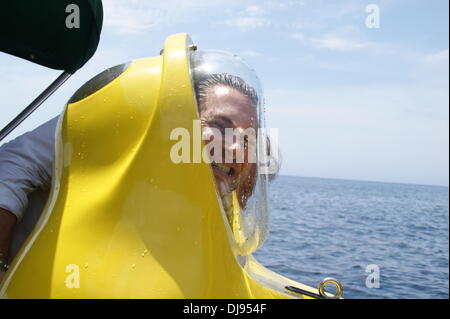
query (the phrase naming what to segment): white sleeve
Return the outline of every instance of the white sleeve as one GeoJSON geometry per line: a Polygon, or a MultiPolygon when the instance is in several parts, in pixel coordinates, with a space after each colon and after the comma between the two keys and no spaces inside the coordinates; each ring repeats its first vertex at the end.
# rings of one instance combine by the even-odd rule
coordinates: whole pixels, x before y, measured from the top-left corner
{"type": "Polygon", "coordinates": [[[28,203],[28,194],[39,188],[44,189],[49,189],[51,184],[52,165],[54,154],[55,133],[58,117],[56,117],[33,130],[24,134],[5,144],[0,147],[0,207],[9,211],[16,215],[19,221],[23,218],[23,213],[27,207],[28,203]]]}

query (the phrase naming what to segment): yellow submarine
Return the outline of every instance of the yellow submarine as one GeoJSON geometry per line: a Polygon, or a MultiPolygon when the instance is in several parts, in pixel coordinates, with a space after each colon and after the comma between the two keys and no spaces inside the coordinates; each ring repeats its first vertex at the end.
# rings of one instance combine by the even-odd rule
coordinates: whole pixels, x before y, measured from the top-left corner
{"type": "Polygon", "coordinates": [[[168,155],[174,144],[169,135],[174,128],[183,128],[193,135],[192,122],[199,119],[192,78],[193,57],[198,51],[187,34],[177,34],[168,37],[160,56],[140,59],[107,70],[88,82],[74,94],[62,113],[57,126],[55,155],[51,193],[40,220],[14,260],[0,286],[1,298],[257,298],[335,298],[321,290],[290,280],[262,266],[252,255],[264,239],[263,228],[256,227],[250,235],[246,234],[236,194],[233,193],[233,214],[229,219],[217,192],[211,165],[205,162],[175,164],[168,155]]]}

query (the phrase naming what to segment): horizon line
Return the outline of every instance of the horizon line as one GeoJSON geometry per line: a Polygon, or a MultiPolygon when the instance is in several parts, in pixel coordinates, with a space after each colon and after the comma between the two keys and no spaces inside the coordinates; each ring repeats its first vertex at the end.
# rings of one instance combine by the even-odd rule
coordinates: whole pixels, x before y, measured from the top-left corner
{"type": "Polygon", "coordinates": [[[353,181],[359,182],[380,183],[395,184],[406,185],[425,186],[440,187],[449,188],[449,185],[426,184],[413,183],[401,182],[386,181],[376,180],[369,180],[359,179],[345,178],[329,177],[311,176],[297,175],[283,174],[279,174],[279,176],[294,177],[312,178],[321,179],[330,179],[334,180],[353,181]]]}

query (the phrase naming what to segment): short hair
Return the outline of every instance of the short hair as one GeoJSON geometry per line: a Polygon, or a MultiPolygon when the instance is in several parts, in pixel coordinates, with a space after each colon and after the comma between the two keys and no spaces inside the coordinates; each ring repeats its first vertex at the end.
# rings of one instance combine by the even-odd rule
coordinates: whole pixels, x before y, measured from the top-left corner
{"type": "Polygon", "coordinates": [[[205,101],[206,97],[207,99],[208,89],[209,89],[217,85],[224,85],[235,89],[250,99],[255,106],[258,105],[259,98],[257,93],[255,89],[247,84],[241,77],[232,75],[227,73],[218,73],[214,74],[210,74],[202,76],[195,82],[195,92],[200,103],[205,101]]]}

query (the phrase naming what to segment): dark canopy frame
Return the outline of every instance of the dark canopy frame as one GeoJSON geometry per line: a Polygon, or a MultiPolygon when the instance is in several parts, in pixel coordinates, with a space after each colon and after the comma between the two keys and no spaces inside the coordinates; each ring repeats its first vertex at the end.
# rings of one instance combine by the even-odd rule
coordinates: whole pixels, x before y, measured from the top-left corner
{"type": "Polygon", "coordinates": [[[16,56],[52,69],[63,70],[62,74],[27,107],[3,129],[0,132],[0,142],[36,109],[74,73],[80,68],[92,57],[96,50],[99,42],[103,19],[103,10],[101,0],[0,0],[0,51],[16,56]]]}

